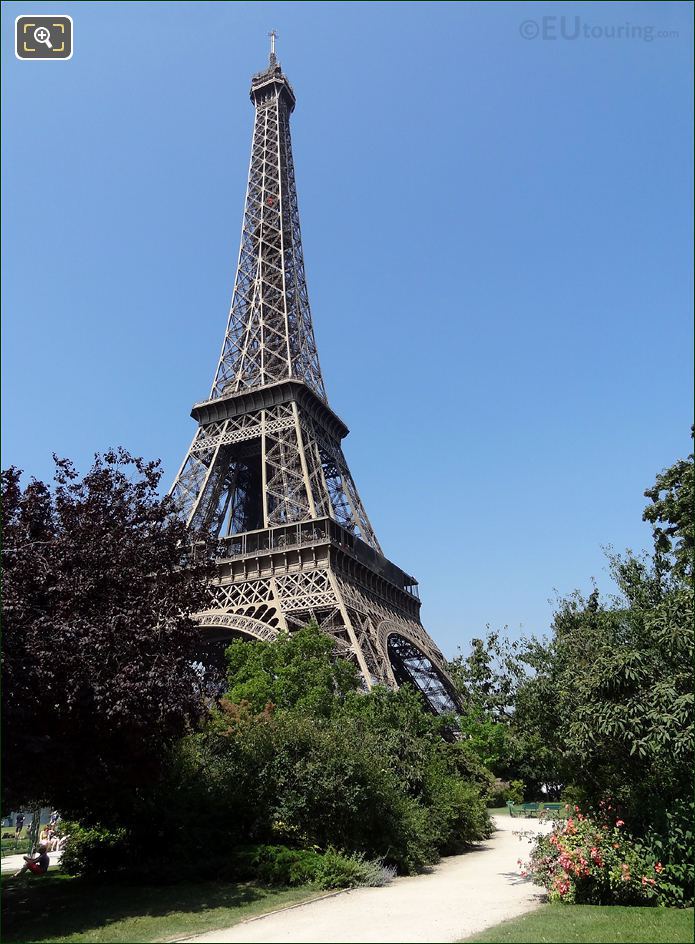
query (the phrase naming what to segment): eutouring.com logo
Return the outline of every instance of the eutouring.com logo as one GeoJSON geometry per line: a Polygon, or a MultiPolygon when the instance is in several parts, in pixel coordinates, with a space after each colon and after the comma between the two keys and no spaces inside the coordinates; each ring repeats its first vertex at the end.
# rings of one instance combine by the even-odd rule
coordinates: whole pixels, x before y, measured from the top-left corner
{"type": "Polygon", "coordinates": [[[548,41],[564,40],[568,41],[585,40],[639,40],[645,42],[651,42],[655,40],[674,39],[679,37],[679,30],[656,30],[653,25],[641,25],[625,22],[620,24],[594,25],[584,22],[580,16],[556,16],[552,15],[534,19],[526,19],[519,24],[520,35],[527,40],[538,39],[548,41]]]}

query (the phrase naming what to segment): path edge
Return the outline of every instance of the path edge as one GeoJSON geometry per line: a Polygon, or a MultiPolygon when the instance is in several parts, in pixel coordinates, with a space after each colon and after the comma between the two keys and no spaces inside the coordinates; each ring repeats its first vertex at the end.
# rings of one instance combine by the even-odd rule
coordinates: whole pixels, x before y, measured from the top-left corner
{"type": "Polygon", "coordinates": [[[193,941],[202,935],[224,930],[228,927],[236,927],[258,921],[274,915],[281,914],[302,907],[307,904],[339,896],[355,889],[351,887],[339,889],[309,898],[299,902],[241,920],[232,925],[224,926],[220,928],[213,928],[184,937],[166,938],[161,944],[184,944],[184,942],[193,941]]]}

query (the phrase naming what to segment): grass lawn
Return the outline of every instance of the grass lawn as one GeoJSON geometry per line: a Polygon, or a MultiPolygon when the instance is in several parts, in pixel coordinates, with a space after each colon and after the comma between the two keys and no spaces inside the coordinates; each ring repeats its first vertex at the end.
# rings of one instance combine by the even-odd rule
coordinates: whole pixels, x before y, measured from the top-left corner
{"type": "Polygon", "coordinates": [[[79,942],[83,944],[99,944],[103,942],[139,942],[162,941],[232,925],[252,916],[275,910],[321,894],[307,886],[288,889],[264,889],[253,884],[209,881],[162,886],[103,885],[67,876],[53,870],[40,879],[4,879],[2,890],[2,937],[4,944],[12,942],[79,942]]]}
{"type": "Polygon", "coordinates": [[[590,944],[676,944],[693,944],[694,909],[548,904],[531,913],[495,926],[477,935],[464,939],[468,942],[493,942],[497,944],[572,944],[579,942],[590,944]]]}
{"type": "Polygon", "coordinates": [[[30,847],[30,840],[28,835],[25,830],[21,832],[19,840],[15,840],[14,835],[14,827],[2,829],[3,834],[11,833],[13,838],[4,839],[0,839],[1,855],[3,856],[17,854],[27,854],[30,847]]]}

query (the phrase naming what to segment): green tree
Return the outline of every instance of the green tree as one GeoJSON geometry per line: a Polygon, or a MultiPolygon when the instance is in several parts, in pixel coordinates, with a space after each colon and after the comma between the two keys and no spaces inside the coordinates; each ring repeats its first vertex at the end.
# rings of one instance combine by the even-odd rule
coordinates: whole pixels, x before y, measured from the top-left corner
{"type": "Polygon", "coordinates": [[[508,723],[513,715],[516,688],[524,677],[524,667],[520,657],[522,645],[519,641],[511,641],[489,627],[485,639],[475,638],[471,640],[471,650],[468,655],[458,654],[449,664],[449,670],[467,712],[493,722],[508,723]]]}
{"type": "Polygon", "coordinates": [[[692,615],[693,595],[689,586],[664,587],[660,600],[648,602],[656,578],[653,568],[640,580],[641,568],[628,558],[613,558],[613,571],[623,598],[592,609],[576,598],[564,602],[555,619],[555,634],[552,646],[552,668],[559,737],[567,777],[584,791],[589,801],[609,800],[620,805],[632,827],[640,832],[659,821],[668,807],[689,794],[693,759],[692,615]]]}
{"type": "Polygon", "coordinates": [[[333,657],[334,642],[313,623],[292,634],[283,634],[274,642],[258,642],[251,644],[242,640],[235,640],[227,650],[229,688],[226,696],[233,703],[247,702],[255,711],[260,712],[270,703],[279,711],[290,710],[316,717],[329,717],[348,692],[356,690],[360,685],[358,672],[353,664],[344,659],[333,657]]]}
{"type": "Polygon", "coordinates": [[[678,461],[658,475],[655,484],[644,493],[652,502],[644,510],[643,519],[652,523],[656,556],[659,563],[664,556],[674,575],[680,578],[691,579],[693,574],[693,555],[695,548],[695,523],[693,517],[693,509],[695,502],[695,483],[693,453],[686,458],[678,461]]]}
{"type": "Polygon", "coordinates": [[[332,844],[349,851],[385,856],[407,872],[485,835],[489,827],[481,797],[490,777],[466,744],[448,742],[453,719],[433,715],[424,708],[420,695],[409,685],[394,691],[379,685],[365,693],[354,665],[336,656],[332,640],[314,624],[271,643],[235,643],[227,649],[229,688],[218,722],[231,739],[257,736],[251,732],[259,723],[273,744],[270,762],[264,767],[261,782],[274,784],[266,814],[266,835],[297,843],[332,844]],[[249,715],[258,719],[248,728],[249,715]]]}
{"type": "Polygon", "coordinates": [[[611,598],[600,597],[597,589],[586,599],[578,592],[560,601],[554,619],[550,643],[527,649],[525,657],[535,671],[517,690],[515,722],[530,727],[534,724],[556,756],[561,778],[583,794],[592,805],[604,800],[619,804],[626,820],[638,834],[663,825],[667,811],[690,795],[693,757],[693,643],[692,624],[693,592],[689,577],[692,528],[689,514],[693,497],[692,457],[678,462],[658,476],[655,486],[646,493],[652,500],[644,516],[654,523],[654,554],[608,554],[611,571],[619,592],[611,598]]]}

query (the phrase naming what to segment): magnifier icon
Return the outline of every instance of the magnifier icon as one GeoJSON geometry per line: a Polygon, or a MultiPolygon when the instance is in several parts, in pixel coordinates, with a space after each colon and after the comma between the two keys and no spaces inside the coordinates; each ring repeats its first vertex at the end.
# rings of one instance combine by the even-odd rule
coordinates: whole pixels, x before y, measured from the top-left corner
{"type": "Polygon", "coordinates": [[[34,37],[35,41],[45,44],[49,49],[53,48],[50,38],[50,33],[49,29],[43,26],[38,26],[34,32],[34,37]]]}

